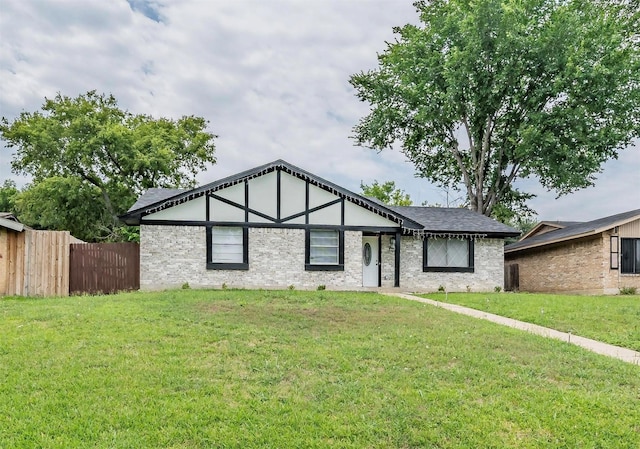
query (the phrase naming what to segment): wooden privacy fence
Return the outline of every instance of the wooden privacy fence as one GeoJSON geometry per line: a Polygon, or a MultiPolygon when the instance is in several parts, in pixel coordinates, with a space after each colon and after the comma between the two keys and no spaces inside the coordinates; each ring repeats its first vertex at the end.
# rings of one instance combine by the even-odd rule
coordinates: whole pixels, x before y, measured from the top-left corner
{"type": "Polygon", "coordinates": [[[515,264],[510,264],[505,266],[504,277],[505,275],[505,291],[519,291],[519,265],[514,263],[515,264]]]}
{"type": "Polygon", "coordinates": [[[67,296],[69,292],[69,246],[72,238],[68,232],[58,231],[44,231],[28,230],[24,232],[11,232],[4,234],[6,253],[5,294],[9,295],[32,296],[67,296]]]}
{"type": "Polygon", "coordinates": [[[70,245],[70,266],[69,293],[74,294],[85,293],[96,294],[139,289],[140,269],[140,252],[138,243],[84,243],[70,245]]]}

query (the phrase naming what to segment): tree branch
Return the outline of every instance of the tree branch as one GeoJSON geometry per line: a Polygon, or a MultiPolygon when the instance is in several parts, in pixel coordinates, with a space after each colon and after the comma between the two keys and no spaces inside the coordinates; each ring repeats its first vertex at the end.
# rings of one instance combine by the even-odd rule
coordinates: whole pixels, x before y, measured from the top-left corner
{"type": "Polygon", "coordinates": [[[486,172],[488,169],[488,163],[490,156],[490,145],[493,126],[493,116],[489,115],[487,118],[487,122],[485,128],[485,132],[480,151],[480,156],[477,168],[475,170],[477,174],[477,184],[478,182],[477,190],[481,196],[482,209],[484,210],[485,206],[485,199],[483,194],[484,188],[484,181],[486,172]]]}
{"type": "Polygon", "coordinates": [[[78,172],[83,179],[100,189],[102,195],[109,213],[113,220],[114,224],[117,224],[118,220],[118,215],[115,210],[112,203],[110,198],[103,184],[96,175],[88,175],[82,170],[78,168],[78,172]]]}
{"type": "Polygon", "coordinates": [[[457,139],[456,139],[453,131],[450,127],[448,130],[451,139],[452,145],[450,149],[460,168],[463,176],[463,180],[466,188],[468,196],[474,210],[477,210],[477,201],[474,201],[474,196],[472,186],[469,175],[468,171],[465,166],[462,156],[459,151],[457,139]]]}

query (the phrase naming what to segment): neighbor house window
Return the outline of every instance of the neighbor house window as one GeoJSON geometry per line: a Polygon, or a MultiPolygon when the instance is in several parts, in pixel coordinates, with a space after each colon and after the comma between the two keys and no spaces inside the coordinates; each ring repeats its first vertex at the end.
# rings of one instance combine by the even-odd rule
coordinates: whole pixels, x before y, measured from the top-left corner
{"type": "Polygon", "coordinates": [[[239,227],[215,227],[207,227],[207,268],[212,269],[231,269],[244,270],[248,269],[248,229],[239,227]]]}
{"type": "Polygon", "coordinates": [[[329,270],[334,271],[342,271],[344,268],[344,232],[331,229],[310,229],[306,233],[305,269],[309,271],[329,270]]]}
{"type": "Polygon", "coordinates": [[[610,236],[610,268],[616,270],[619,268],[619,241],[618,236],[610,236]]]}
{"type": "Polygon", "coordinates": [[[468,238],[427,238],[424,242],[424,256],[423,271],[458,272],[474,272],[474,249],[473,240],[468,238]]]}
{"type": "Polygon", "coordinates": [[[632,274],[640,274],[640,239],[636,238],[621,238],[621,273],[632,274]]]}

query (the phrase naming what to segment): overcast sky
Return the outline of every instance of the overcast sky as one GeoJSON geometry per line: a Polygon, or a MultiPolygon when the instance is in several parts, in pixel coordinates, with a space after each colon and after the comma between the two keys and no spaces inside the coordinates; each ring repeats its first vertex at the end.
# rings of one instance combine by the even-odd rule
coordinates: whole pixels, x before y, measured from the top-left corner
{"type": "MultiPolygon", "coordinates": [[[[197,178],[203,184],[280,158],[358,193],[361,182],[394,180],[416,203],[446,203],[446,194],[423,179],[415,179],[413,167],[399,151],[378,152],[354,146],[350,137],[352,128],[369,108],[358,101],[347,79],[354,73],[376,67],[376,56],[393,37],[392,27],[418,21],[411,0],[49,0],[0,0],[0,114],[12,121],[22,110],[34,111],[58,92],[73,97],[93,89],[116,96],[123,110],[173,118],[194,114],[210,120],[210,131],[220,136],[216,141],[218,163],[197,178]]],[[[546,192],[533,182],[526,183],[539,197],[530,203],[541,220],[589,220],[640,207],[640,143],[621,152],[619,160],[607,162],[594,187],[555,200],[555,194],[546,192]]],[[[27,180],[10,173],[11,154],[7,148],[0,148],[0,182],[9,177],[22,186],[27,180]]]]}

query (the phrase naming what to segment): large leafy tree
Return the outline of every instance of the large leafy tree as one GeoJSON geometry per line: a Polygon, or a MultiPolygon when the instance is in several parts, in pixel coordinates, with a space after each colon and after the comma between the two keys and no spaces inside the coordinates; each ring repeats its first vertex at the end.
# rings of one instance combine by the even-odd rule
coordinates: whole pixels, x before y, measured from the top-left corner
{"type": "Polygon", "coordinates": [[[19,219],[24,223],[37,229],[60,230],[67,230],[75,237],[85,241],[101,240],[108,237],[113,240],[118,240],[114,234],[115,230],[109,226],[111,222],[108,211],[104,205],[104,199],[99,189],[76,178],[51,177],[29,186],[22,191],[16,201],[16,207],[19,219]]]}
{"type": "Polygon", "coordinates": [[[52,205],[56,202],[58,212],[68,222],[57,224],[56,228],[69,228],[78,222],[76,211],[101,222],[86,226],[93,231],[89,240],[120,239],[118,215],[124,213],[144,190],[153,187],[193,187],[197,173],[206,169],[208,163],[215,163],[213,140],[216,136],[206,131],[207,121],[202,117],[185,116],[177,120],[162,118],[157,119],[145,114],[134,114],[120,108],[113,96],[92,91],[74,98],[58,95],[52,99],[46,99],[40,111],[22,113],[12,121],[2,117],[0,132],[8,147],[17,149],[11,164],[13,172],[33,176],[33,185],[19,207],[40,225],[45,227],[51,220],[42,217],[57,219],[50,214],[52,205]],[[46,202],[47,195],[53,195],[48,204],[39,204],[40,199],[46,202]]]}
{"type": "Polygon", "coordinates": [[[12,180],[5,180],[0,188],[0,212],[7,212],[15,214],[16,212],[16,201],[19,196],[20,192],[17,187],[15,182],[12,180]]]}
{"type": "Polygon", "coordinates": [[[386,204],[400,206],[409,206],[413,204],[409,194],[406,194],[402,189],[396,188],[395,181],[387,181],[381,184],[376,179],[370,186],[361,182],[361,188],[363,196],[373,197],[386,204]]]}
{"type": "Polygon", "coordinates": [[[379,65],[377,69],[353,75],[350,80],[361,100],[371,105],[371,110],[353,130],[357,144],[380,150],[398,145],[415,166],[417,174],[443,187],[462,186],[471,208],[486,215],[510,218],[516,210],[526,210],[526,202],[532,195],[517,189],[513,184],[519,179],[534,177],[545,187],[562,195],[593,184],[602,164],[640,135],[640,9],[637,2],[625,0],[435,0],[415,2],[421,26],[407,25],[394,29],[397,36],[378,57],[379,65]]]}

